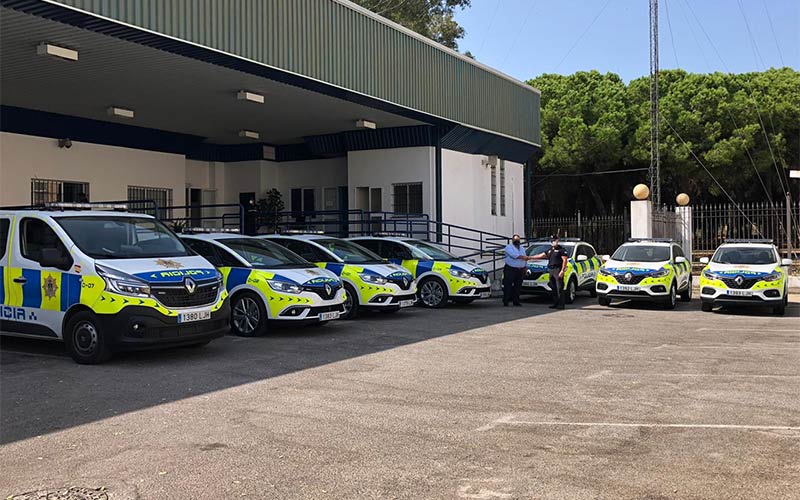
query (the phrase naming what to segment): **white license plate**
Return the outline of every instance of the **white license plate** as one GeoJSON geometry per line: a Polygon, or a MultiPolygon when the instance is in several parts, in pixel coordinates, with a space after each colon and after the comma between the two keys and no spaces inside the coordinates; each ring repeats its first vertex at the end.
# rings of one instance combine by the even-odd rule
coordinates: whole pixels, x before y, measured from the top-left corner
{"type": "Polygon", "coordinates": [[[415,301],[414,299],[411,299],[407,300],[401,300],[399,304],[400,308],[410,307],[414,305],[415,301]]]}
{"type": "Polygon", "coordinates": [[[635,285],[618,285],[618,290],[621,291],[626,291],[633,292],[640,291],[640,287],[635,285]]]}
{"type": "Polygon", "coordinates": [[[211,318],[211,310],[202,310],[200,311],[195,311],[189,312],[179,313],[178,318],[178,323],[184,323],[200,321],[207,320],[211,318]]]}
{"type": "Polygon", "coordinates": [[[523,280],[522,284],[526,287],[533,287],[537,286],[537,282],[534,280],[523,280]]]}
{"type": "Polygon", "coordinates": [[[333,312],[324,312],[319,314],[319,321],[328,321],[338,319],[340,312],[336,311],[331,311],[333,312]]]}
{"type": "Polygon", "coordinates": [[[480,298],[490,298],[491,296],[491,292],[481,292],[480,294],[480,298]]]}
{"type": "Polygon", "coordinates": [[[732,296],[740,296],[749,297],[753,296],[753,291],[751,290],[736,290],[728,289],[727,291],[727,295],[732,296]]]}

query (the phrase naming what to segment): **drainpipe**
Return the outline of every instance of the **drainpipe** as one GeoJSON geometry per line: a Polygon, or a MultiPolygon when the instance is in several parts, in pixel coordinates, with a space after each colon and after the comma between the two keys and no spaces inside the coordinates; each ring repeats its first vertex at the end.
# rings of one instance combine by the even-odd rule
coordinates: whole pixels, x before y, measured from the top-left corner
{"type": "Polygon", "coordinates": [[[435,127],[435,152],[434,157],[435,191],[435,212],[436,232],[436,242],[442,242],[442,224],[443,220],[442,215],[443,210],[442,181],[442,165],[441,130],[439,127],[435,127]]]}

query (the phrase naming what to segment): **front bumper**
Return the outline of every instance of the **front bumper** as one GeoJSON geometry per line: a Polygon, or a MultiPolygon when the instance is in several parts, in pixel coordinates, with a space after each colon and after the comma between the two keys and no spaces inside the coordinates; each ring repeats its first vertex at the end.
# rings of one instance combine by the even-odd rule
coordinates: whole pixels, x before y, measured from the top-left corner
{"type": "Polygon", "coordinates": [[[772,306],[779,305],[785,300],[783,282],[777,282],[774,286],[765,282],[759,282],[749,289],[732,289],[725,286],[721,286],[714,280],[707,280],[703,278],[700,285],[700,294],[701,300],[704,304],[719,305],[731,305],[772,306]]]}
{"type": "Polygon", "coordinates": [[[456,293],[451,295],[451,298],[483,299],[487,299],[491,297],[491,287],[488,283],[486,284],[479,283],[462,287],[456,293]]]}
{"type": "Polygon", "coordinates": [[[342,303],[317,306],[302,305],[292,306],[283,310],[278,317],[273,318],[278,321],[287,321],[310,322],[326,321],[336,319],[344,312],[344,302],[340,302],[342,303]]]}
{"type": "Polygon", "coordinates": [[[109,335],[112,350],[119,351],[149,349],[196,344],[224,336],[230,330],[230,302],[226,300],[218,310],[211,312],[211,319],[179,324],[176,316],[167,316],[150,307],[136,306],[129,306],[113,314],[98,314],[97,319],[101,330],[109,335]]]}
{"type": "Polygon", "coordinates": [[[613,276],[598,275],[596,286],[596,291],[598,295],[611,299],[627,300],[647,302],[661,302],[669,300],[672,276],[657,278],[652,278],[648,277],[643,279],[637,284],[620,284],[613,276]]]}
{"type": "Polygon", "coordinates": [[[413,306],[417,300],[416,291],[415,287],[400,294],[381,294],[373,296],[368,303],[360,305],[366,309],[395,309],[413,306]]]}
{"type": "Polygon", "coordinates": [[[545,273],[535,279],[527,278],[523,279],[521,290],[522,293],[529,294],[548,294],[552,293],[552,289],[549,283],[549,273],[545,273]]]}

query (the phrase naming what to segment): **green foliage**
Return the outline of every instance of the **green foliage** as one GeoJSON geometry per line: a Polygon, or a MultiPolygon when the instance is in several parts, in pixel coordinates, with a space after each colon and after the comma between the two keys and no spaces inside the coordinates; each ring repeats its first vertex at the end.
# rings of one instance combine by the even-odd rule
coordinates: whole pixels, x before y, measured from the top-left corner
{"type": "MultiPolygon", "coordinates": [[[[690,148],[737,202],[766,200],[765,187],[773,199],[784,196],[773,159],[786,179],[785,170],[800,165],[800,73],[789,68],[747,74],[690,74],[680,70],[663,71],[660,76],[662,201],[670,203],[679,192],[687,192],[695,203],[729,201],[691,154],[690,148]]],[[[649,83],[648,77],[631,81],[627,86],[615,75],[590,71],[567,76],[543,75],[528,82],[542,91],[542,119],[543,153],[537,175],[582,173],[648,167],[650,156],[649,83]]],[[[647,182],[646,172],[577,177],[536,178],[535,208],[539,214],[569,214],[579,209],[586,214],[602,214],[623,209],[629,201],[632,187],[639,182],[647,182]]]]}
{"type": "Polygon", "coordinates": [[[256,208],[258,215],[258,220],[259,226],[264,226],[273,232],[277,232],[278,214],[285,209],[285,205],[282,199],[282,194],[276,188],[272,188],[265,193],[265,197],[259,200],[256,204],[256,208]]]}
{"type": "Polygon", "coordinates": [[[453,18],[456,8],[464,9],[470,6],[471,0],[354,0],[354,2],[376,13],[402,25],[454,50],[458,49],[458,40],[464,37],[465,31],[453,18]]]}

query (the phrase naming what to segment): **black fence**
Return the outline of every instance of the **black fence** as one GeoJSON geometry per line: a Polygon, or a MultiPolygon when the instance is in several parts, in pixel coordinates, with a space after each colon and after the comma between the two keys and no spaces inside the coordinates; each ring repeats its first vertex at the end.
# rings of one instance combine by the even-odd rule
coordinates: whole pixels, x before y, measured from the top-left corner
{"type": "Polygon", "coordinates": [[[767,238],[772,239],[782,252],[787,252],[787,234],[791,234],[791,247],[796,254],[800,249],[800,231],[798,227],[800,220],[800,201],[791,202],[788,206],[786,201],[773,203],[766,202],[754,203],[744,203],[739,205],[727,204],[694,205],[692,214],[693,230],[693,244],[695,252],[710,253],[727,239],[767,238]],[[787,226],[787,215],[791,224],[787,226]]]}
{"type": "Polygon", "coordinates": [[[569,237],[577,237],[594,246],[595,250],[601,254],[610,254],[630,237],[630,220],[626,211],[623,215],[598,216],[587,219],[582,218],[579,211],[575,216],[569,217],[535,218],[532,225],[532,236],[536,238],[547,237],[554,235],[564,238],[569,237]]]}

